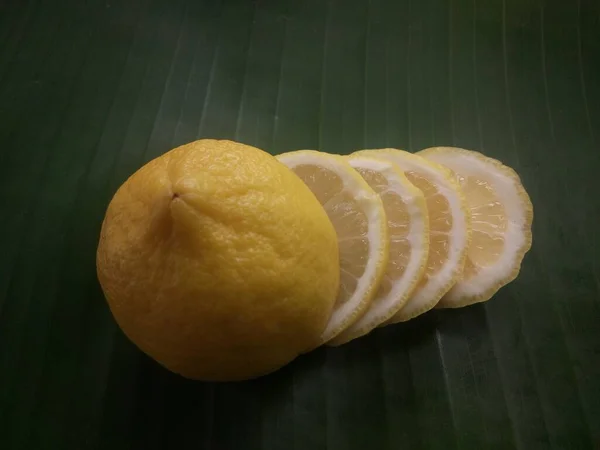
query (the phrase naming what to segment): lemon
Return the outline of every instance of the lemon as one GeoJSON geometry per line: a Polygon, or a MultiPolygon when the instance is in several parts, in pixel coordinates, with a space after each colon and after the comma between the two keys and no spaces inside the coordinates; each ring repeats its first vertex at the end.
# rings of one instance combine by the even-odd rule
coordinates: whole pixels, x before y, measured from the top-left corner
{"type": "Polygon", "coordinates": [[[420,156],[396,149],[383,149],[357,153],[361,155],[381,157],[397,164],[403,169],[408,180],[424,193],[429,215],[429,252],[425,271],[419,283],[408,302],[388,323],[394,323],[409,320],[433,308],[443,296],[454,284],[463,271],[467,247],[470,237],[470,217],[467,211],[466,202],[457,183],[449,170],[420,156]]]}
{"type": "Polygon", "coordinates": [[[332,344],[339,345],[366,334],[390,318],[402,308],[416,287],[425,270],[429,247],[429,220],[424,194],[409,182],[399,167],[386,160],[358,155],[354,155],[347,158],[350,164],[367,182],[381,198],[386,214],[390,240],[389,259],[383,279],[373,301],[366,313],[333,340],[332,344]]]}
{"type": "Polygon", "coordinates": [[[322,342],[326,342],[335,337],[360,317],[368,308],[380,284],[387,264],[389,248],[387,223],[385,213],[381,199],[343,157],[309,150],[279,154],[278,159],[292,169],[313,192],[326,211],[336,231],[339,245],[340,287],[332,315],[322,336],[322,342]]]}
{"type": "Polygon", "coordinates": [[[487,300],[503,286],[514,279],[518,275],[523,257],[530,248],[532,241],[531,229],[533,217],[533,206],[516,172],[498,161],[473,151],[447,147],[436,147],[420,152],[422,156],[446,166],[453,171],[465,194],[472,219],[472,241],[468,249],[464,273],[456,284],[440,302],[439,307],[458,307],[487,300]]]}
{"type": "Polygon", "coordinates": [[[271,372],[318,344],[331,313],[339,286],[338,246],[334,228],[314,195],[293,173],[273,157],[258,149],[230,141],[200,140],[175,149],[143,166],[120,187],[110,203],[102,227],[97,254],[97,273],[112,313],[125,334],[143,351],[171,370],[189,378],[218,381],[247,379],[271,372]]]}

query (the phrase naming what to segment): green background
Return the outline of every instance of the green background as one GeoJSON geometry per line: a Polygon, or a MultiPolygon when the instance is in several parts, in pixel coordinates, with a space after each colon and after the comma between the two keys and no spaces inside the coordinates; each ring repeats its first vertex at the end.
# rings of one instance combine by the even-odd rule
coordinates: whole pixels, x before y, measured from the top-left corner
{"type": "Polygon", "coordinates": [[[600,449],[600,241],[600,2],[589,0],[301,0],[145,0],[31,1],[3,0],[0,9],[0,449],[86,449],[313,449],[600,449]],[[520,277],[486,304],[453,311],[436,311],[403,325],[388,327],[338,349],[319,349],[269,377],[237,384],[207,384],[188,381],[163,370],[126,340],[110,317],[95,275],[95,250],[104,209],[119,184],[143,163],[177,145],[202,137],[235,139],[276,153],[308,147],[344,154],[356,149],[390,146],[416,151],[427,146],[452,145],[479,150],[517,169],[533,201],[535,212],[533,248],[525,258],[520,277]]]}

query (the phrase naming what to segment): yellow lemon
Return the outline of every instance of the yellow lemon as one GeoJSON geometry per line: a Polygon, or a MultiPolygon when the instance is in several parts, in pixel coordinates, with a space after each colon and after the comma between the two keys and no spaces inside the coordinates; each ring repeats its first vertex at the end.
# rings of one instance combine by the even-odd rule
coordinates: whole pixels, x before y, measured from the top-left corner
{"type": "Polygon", "coordinates": [[[143,166],[122,185],[110,203],[103,223],[97,255],[98,277],[114,317],[126,335],[143,351],[171,370],[189,378],[205,380],[235,380],[251,378],[273,371],[319,343],[337,296],[339,281],[338,245],[336,233],[322,206],[300,179],[272,156],[256,148],[229,141],[200,140],[175,149],[143,166]]]}

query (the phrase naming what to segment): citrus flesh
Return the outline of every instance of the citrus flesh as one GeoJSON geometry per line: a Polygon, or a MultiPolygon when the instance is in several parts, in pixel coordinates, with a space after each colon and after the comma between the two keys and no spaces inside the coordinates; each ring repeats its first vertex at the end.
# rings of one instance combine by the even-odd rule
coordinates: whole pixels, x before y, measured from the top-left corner
{"type": "Polygon", "coordinates": [[[337,235],[325,212],[311,191],[292,172],[270,155],[256,148],[229,141],[201,140],[177,148],[148,163],[131,176],[119,189],[110,203],[102,227],[97,254],[97,274],[112,313],[124,333],[143,351],[172,371],[193,379],[222,381],[252,378],[275,370],[318,344],[329,319],[338,292],[339,274],[337,235]]]}
{"type": "Polygon", "coordinates": [[[340,288],[331,318],[322,335],[322,343],[331,340],[362,316],[368,308],[382,280],[388,259],[389,248],[387,222],[383,205],[379,197],[343,157],[309,150],[281,154],[277,158],[295,172],[299,177],[313,192],[327,213],[337,233],[339,250],[340,288]]]}
{"type": "Polygon", "coordinates": [[[390,244],[388,262],[384,276],[377,292],[368,310],[355,322],[330,342],[334,345],[339,345],[366,334],[389,319],[405,305],[423,275],[426,265],[429,247],[429,222],[427,208],[423,193],[408,181],[401,169],[394,164],[383,159],[357,155],[347,157],[349,163],[381,198],[386,214],[390,244]]]}
{"type": "Polygon", "coordinates": [[[451,170],[460,184],[467,201],[472,223],[472,240],[468,249],[464,273],[453,288],[443,297],[438,307],[458,307],[487,300],[503,286],[514,279],[518,275],[523,257],[532,245],[531,228],[533,217],[533,210],[531,202],[516,172],[498,161],[473,151],[449,147],[437,147],[424,150],[420,154],[426,158],[444,165],[451,170]]]}
{"type": "Polygon", "coordinates": [[[454,284],[463,271],[466,250],[470,237],[470,225],[465,200],[456,181],[449,170],[420,156],[396,149],[364,150],[357,154],[367,156],[371,155],[391,161],[401,168],[410,182],[423,192],[426,201],[429,217],[429,252],[424,274],[409,300],[387,323],[395,323],[409,320],[433,308],[443,296],[454,284]]]}

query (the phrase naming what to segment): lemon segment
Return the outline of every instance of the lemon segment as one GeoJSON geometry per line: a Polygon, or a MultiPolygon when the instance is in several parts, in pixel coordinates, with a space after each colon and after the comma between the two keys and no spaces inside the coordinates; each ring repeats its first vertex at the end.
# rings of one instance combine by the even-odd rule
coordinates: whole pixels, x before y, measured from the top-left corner
{"type": "Polygon", "coordinates": [[[449,147],[437,147],[424,150],[419,154],[430,160],[442,164],[451,170],[459,183],[467,201],[472,223],[472,241],[468,249],[464,273],[461,278],[440,302],[439,307],[458,307],[487,300],[503,286],[511,281],[518,275],[523,257],[530,248],[532,240],[531,228],[533,217],[533,208],[528,195],[515,171],[496,160],[473,151],[449,147]]]}
{"type": "Polygon", "coordinates": [[[416,287],[426,267],[429,245],[429,224],[427,208],[423,193],[409,182],[399,167],[384,159],[354,155],[347,158],[348,162],[365,180],[374,191],[380,196],[386,213],[390,244],[388,264],[380,286],[368,310],[355,322],[329,343],[333,345],[339,345],[366,334],[389,319],[403,307],[416,287]]]}
{"type": "Polygon", "coordinates": [[[382,280],[388,259],[389,245],[387,223],[384,209],[381,199],[343,157],[309,150],[304,150],[278,155],[278,160],[293,170],[314,194],[326,212],[337,234],[339,251],[340,281],[339,293],[330,319],[321,339],[323,343],[331,340],[353,323],[366,312],[382,280]]]}
{"type": "Polygon", "coordinates": [[[386,323],[395,323],[411,319],[433,308],[443,296],[452,287],[463,271],[467,247],[470,240],[470,217],[467,211],[466,201],[457,183],[449,170],[420,156],[396,149],[362,150],[359,155],[383,158],[396,164],[402,169],[410,182],[422,191],[426,201],[429,218],[429,253],[425,271],[419,283],[408,302],[386,323]]]}

